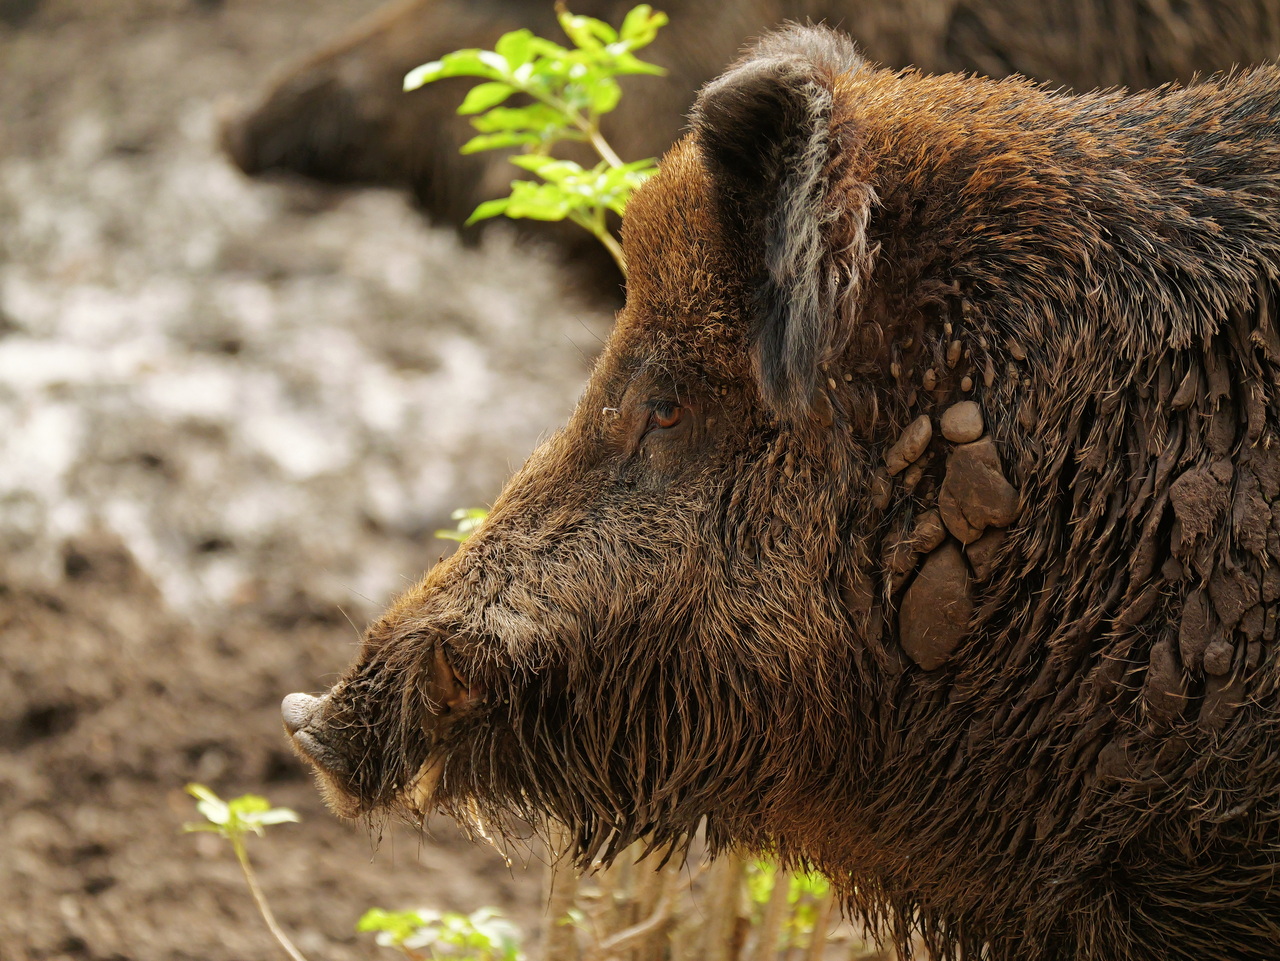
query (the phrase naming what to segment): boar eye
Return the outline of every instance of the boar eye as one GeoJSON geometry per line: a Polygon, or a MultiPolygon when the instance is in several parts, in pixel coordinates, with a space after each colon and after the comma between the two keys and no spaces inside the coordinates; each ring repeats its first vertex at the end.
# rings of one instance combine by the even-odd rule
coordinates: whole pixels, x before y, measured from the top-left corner
{"type": "Polygon", "coordinates": [[[651,410],[646,431],[656,429],[667,429],[676,426],[682,419],[685,408],[678,404],[671,402],[656,402],[651,410]]]}

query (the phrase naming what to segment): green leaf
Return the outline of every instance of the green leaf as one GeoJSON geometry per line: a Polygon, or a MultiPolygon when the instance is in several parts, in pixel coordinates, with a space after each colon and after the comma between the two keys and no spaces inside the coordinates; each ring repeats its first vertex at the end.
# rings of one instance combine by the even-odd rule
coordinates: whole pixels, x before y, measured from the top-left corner
{"type": "Polygon", "coordinates": [[[535,173],[548,165],[565,162],[550,156],[541,154],[527,154],[523,155],[514,155],[508,158],[508,162],[515,166],[535,173]]]}
{"type": "MultiPolygon", "coordinates": [[[[468,226],[480,221],[505,214],[510,201],[510,196],[483,202],[475,209],[465,222],[468,226]]],[[[438,530],[434,533],[437,538],[455,540],[460,542],[466,539],[470,532],[442,530],[438,530]]]]}
{"type": "Polygon", "coordinates": [[[613,110],[619,102],[622,94],[621,88],[616,81],[609,79],[603,79],[591,88],[590,97],[590,110],[597,115],[604,114],[613,110]]]}
{"type": "Polygon", "coordinates": [[[573,14],[562,10],[558,15],[560,26],[577,47],[584,50],[598,51],[606,44],[618,41],[618,34],[609,24],[591,17],[573,14]]]}
{"type": "Polygon", "coordinates": [[[228,806],[233,816],[240,817],[252,816],[270,810],[270,803],[263,797],[251,794],[245,794],[229,802],[228,806]]]}
{"type": "Polygon", "coordinates": [[[430,957],[466,958],[470,961],[492,961],[498,957],[506,961],[520,961],[523,957],[519,949],[519,931],[492,908],[483,908],[468,916],[453,912],[442,913],[426,909],[395,912],[372,908],[361,917],[356,926],[357,931],[375,933],[377,944],[399,948],[411,957],[427,957],[416,953],[423,949],[430,950],[430,957]],[[465,954],[447,950],[442,954],[436,951],[441,947],[469,949],[465,954]]]}
{"type": "Polygon", "coordinates": [[[375,907],[366,911],[357,922],[356,928],[357,932],[384,932],[390,935],[394,944],[401,944],[427,922],[417,911],[407,911],[391,912],[375,907]]]}
{"type": "Polygon", "coordinates": [[[266,811],[257,817],[258,823],[265,826],[284,823],[295,823],[300,822],[300,818],[298,814],[291,809],[283,808],[275,808],[266,811]]]}
{"type": "MultiPolygon", "coordinates": [[[[451,512],[450,518],[458,522],[455,531],[440,530],[435,532],[435,536],[445,539],[463,541],[481,524],[488,515],[488,508],[459,508],[451,512]]],[[[509,197],[482,203],[471,216],[467,223],[501,214],[509,202],[509,197]],[[496,210],[482,214],[486,207],[496,207],[501,206],[502,210],[496,210]]]]}
{"type": "Polygon", "coordinates": [[[536,174],[551,183],[564,183],[571,180],[579,181],[588,176],[588,172],[574,161],[562,160],[547,156],[537,155],[524,155],[507,158],[512,164],[536,174]]]}
{"type": "Polygon", "coordinates": [[[212,790],[201,784],[192,782],[186,785],[185,790],[194,797],[199,800],[208,801],[221,801],[218,797],[212,790]]]}
{"type": "Polygon", "coordinates": [[[664,76],[668,73],[666,69],[642,60],[629,53],[623,53],[617,55],[612,64],[612,71],[618,75],[637,75],[642,74],[647,75],[664,76]]]}
{"type": "Polygon", "coordinates": [[[530,42],[530,54],[550,63],[540,63],[537,68],[539,72],[547,70],[554,70],[556,64],[566,64],[574,60],[576,53],[550,40],[535,35],[530,42]]]}
{"type": "Polygon", "coordinates": [[[588,923],[588,919],[585,913],[580,908],[574,907],[570,907],[566,912],[566,914],[556,922],[556,926],[572,926],[585,929],[588,923]]]}
{"type": "Polygon", "coordinates": [[[538,132],[554,130],[565,125],[567,119],[562,112],[542,103],[534,103],[518,107],[506,107],[496,106],[484,114],[473,118],[471,122],[474,128],[481,133],[491,133],[501,131],[529,131],[538,132]]]}
{"type": "Polygon", "coordinates": [[[667,25],[668,19],[665,13],[655,13],[649,4],[642,4],[633,8],[627,13],[619,30],[620,38],[624,41],[633,41],[632,49],[651,43],[660,27],[667,25]]]}
{"type": "Polygon", "coordinates": [[[299,816],[288,808],[273,808],[267,799],[258,795],[247,794],[225,802],[204,785],[192,783],[186,786],[187,792],[197,799],[196,809],[207,819],[208,824],[184,824],[184,831],[215,831],[225,838],[234,841],[249,831],[262,835],[264,827],[275,824],[299,821],[299,816]]]}
{"type": "Polygon", "coordinates": [[[568,215],[573,204],[571,197],[555,185],[543,184],[536,184],[526,181],[518,181],[513,184],[512,193],[506,212],[508,217],[552,221],[562,220],[568,215]]]}
{"type": "Polygon", "coordinates": [[[226,825],[231,819],[231,812],[229,806],[213,792],[202,784],[190,783],[186,787],[187,792],[197,799],[196,809],[212,824],[220,826],[226,825]]]}
{"type": "Polygon", "coordinates": [[[569,205],[560,200],[553,200],[543,203],[532,201],[512,204],[508,207],[507,216],[513,219],[528,219],[549,222],[554,222],[566,219],[570,214],[569,205]]]}
{"type": "MultiPolygon", "coordinates": [[[[643,3],[625,14],[620,30],[603,21],[559,9],[557,19],[572,45],[568,48],[526,30],[509,31],[498,40],[493,51],[471,49],[453,52],[412,72],[406,79],[407,89],[448,76],[471,76],[486,81],[471,88],[458,111],[471,117],[476,133],[460,150],[465,154],[496,149],[520,152],[512,163],[544,181],[514,181],[509,197],[487,201],[476,208],[467,223],[498,216],[547,220],[570,219],[609,244],[605,215],[609,211],[621,214],[634,190],[656,171],[652,161],[639,161],[614,168],[604,162],[589,170],[550,155],[554,147],[564,141],[589,142],[598,135],[597,118],[617,108],[622,93],[616,78],[634,74],[663,74],[664,69],[636,58],[634,51],[650,44],[669,18],[643,3]],[[516,91],[528,95],[534,102],[514,108],[505,104],[516,91]]],[[[460,524],[458,530],[439,532],[439,536],[461,541],[470,533],[460,524]]]]}
{"type": "Polygon", "coordinates": [[[508,64],[509,69],[514,70],[530,62],[534,54],[532,42],[534,36],[530,30],[524,28],[509,32],[500,37],[495,45],[495,52],[502,56],[508,64]]]}
{"type": "Polygon", "coordinates": [[[515,88],[504,82],[486,82],[477,85],[470,90],[457,110],[457,114],[464,115],[475,114],[489,109],[503,102],[515,92],[515,88]]]}
{"type": "Polygon", "coordinates": [[[452,77],[467,76],[493,80],[503,80],[510,72],[506,59],[493,51],[470,48],[451,52],[438,60],[421,65],[408,73],[404,80],[404,90],[411,91],[436,80],[452,77]]]}
{"type": "Polygon", "coordinates": [[[472,138],[463,145],[459,150],[464,155],[495,149],[517,146],[532,146],[541,142],[541,138],[536,134],[530,133],[502,132],[500,133],[482,134],[472,138]]]}
{"type": "Polygon", "coordinates": [[[510,65],[506,58],[496,51],[480,50],[475,52],[477,58],[484,67],[500,76],[509,76],[511,71],[510,65]]]}
{"type": "Polygon", "coordinates": [[[424,85],[440,78],[443,72],[444,66],[440,61],[433,61],[419,66],[408,72],[405,76],[403,82],[403,91],[408,92],[416,90],[424,85]]]}

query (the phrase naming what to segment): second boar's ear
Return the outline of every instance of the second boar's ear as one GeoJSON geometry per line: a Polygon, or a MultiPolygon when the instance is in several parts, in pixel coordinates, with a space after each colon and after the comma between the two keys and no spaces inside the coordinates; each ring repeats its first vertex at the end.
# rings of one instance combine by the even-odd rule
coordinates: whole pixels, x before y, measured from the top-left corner
{"type": "Polygon", "coordinates": [[[756,246],[764,255],[752,302],[755,362],[764,400],[782,417],[796,417],[811,409],[821,364],[844,347],[835,303],[840,289],[853,279],[833,261],[825,229],[838,217],[857,216],[860,235],[852,246],[865,250],[865,212],[839,210],[828,195],[828,168],[831,157],[830,125],[835,77],[865,65],[849,40],[825,27],[792,27],[765,37],[749,55],[703,89],[692,113],[692,130],[711,181],[722,223],[746,247],[756,246]]]}

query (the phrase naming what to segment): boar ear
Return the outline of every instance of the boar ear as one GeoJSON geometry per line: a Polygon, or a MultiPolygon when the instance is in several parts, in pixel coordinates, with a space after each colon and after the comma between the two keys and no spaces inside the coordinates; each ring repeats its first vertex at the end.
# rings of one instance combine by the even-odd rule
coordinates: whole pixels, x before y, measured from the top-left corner
{"type": "MultiPolygon", "coordinates": [[[[723,225],[746,250],[755,247],[762,255],[753,302],[753,336],[757,372],[765,401],[782,416],[795,417],[811,409],[820,365],[843,348],[836,312],[837,289],[851,279],[833,260],[825,230],[837,217],[854,216],[865,235],[865,212],[840,210],[828,195],[828,166],[831,153],[830,124],[835,78],[864,65],[849,40],[825,28],[793,27],[764,38],[754,51],[702,90],[692,114],[693,133],[710,178],[723,225]]],[[[853,246],[865,250],[865,236],[858,236],[853,246]]]]}

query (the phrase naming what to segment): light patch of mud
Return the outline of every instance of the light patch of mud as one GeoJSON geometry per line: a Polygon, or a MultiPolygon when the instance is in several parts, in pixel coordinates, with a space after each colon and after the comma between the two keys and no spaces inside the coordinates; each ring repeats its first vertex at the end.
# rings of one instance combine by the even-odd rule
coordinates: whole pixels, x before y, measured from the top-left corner
{"type": "MultiPolygon", "coordinates": [[[[60,577],[62,544],[88,529],[102,529],[120,536],[175,609],[206,619],[233,605],[342,606],[364,617],[446,549],[430,536],[455,507],[487,503],[540,435],[566,417],[609,318],[571,302],[562,270],[499,233],[480,250],[464,250],[449,233],[431,229],[397,194],[374,191],[335,197],[297,186],[248,182],[222,158],[215,146],[216,101],[231,77],[209,82],[227,53],[179,49],[178,23],[159,22],[123,32],[115,49],[79,65],[14,127],[37,137],[0,146],[0,543],[12,562],[48,581],[60,577]],[[173,89],[158,93],[138,57],[171,74],[173,89]],[[82,89],[85,72],[109,78],[97,103],[82,89]]],[[[32,26],[5,39],[9,58],[33,59],[42,38],[32,26]]],[[[230,31],[234,10],[215,17],[190,8],[172,16],[230,31]]]]}

